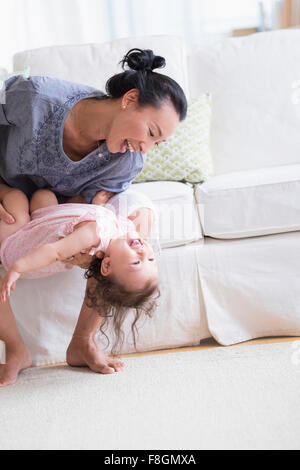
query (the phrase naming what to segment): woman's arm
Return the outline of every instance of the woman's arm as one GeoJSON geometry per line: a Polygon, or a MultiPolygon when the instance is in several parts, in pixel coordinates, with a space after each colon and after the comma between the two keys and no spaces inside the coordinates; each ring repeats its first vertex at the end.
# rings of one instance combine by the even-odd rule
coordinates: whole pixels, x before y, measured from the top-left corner
{"type": "Polygon", "coordinates": [[[49,265],[57,261],[62,261],[77,254],[81,251],[99,243],[100,241],[96,231],[97,226],[96,222],[86,222],[69,235],[56,242],[46,244],[38,248],[27,255],[15,261],[2,281],[0,298],[3,303],[6,299],[6,297],[10,295],[10,290],[14,289],[17,279],[24,273],[36,270],[49,265]]]}
{"type": "Polygon", "coordinates": [[[132,221],[134,223],[136,230],[141,236],[142,238],[147,239],[148,235],[150,234],[152,226],[154,219],[154,214],[152,210],[149,208],[143,207],[138,209],[128,216],[128,219],[132,221]]]}

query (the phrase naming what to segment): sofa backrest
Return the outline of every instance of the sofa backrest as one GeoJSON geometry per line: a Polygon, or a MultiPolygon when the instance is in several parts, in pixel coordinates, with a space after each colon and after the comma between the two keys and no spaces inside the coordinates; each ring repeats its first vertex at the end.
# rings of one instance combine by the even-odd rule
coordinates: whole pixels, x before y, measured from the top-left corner
{"type": "Polygon", "coordinates": [[[300,30],[281,30],[242,37],[213,40],[187,47],[181,37],[165,35],[125,38],[115,40],[102,44],[90,44],[46,47],[17,53],[14,57],[14,70],[21,70],[30,65],[31,75],[47,75],[90,85],[103,90],[108,78],[121,71],[121,66],[117,64],[128,50],[135,47],[152,49],[155,53],[166,58],[167,66],[159,71],[173,77],[183,88],[188,98],[195,98],[204,92],[211,92],[213,109],[211,135],[211,149],[216,174],[288,164],[300,163],[300,30]]]}
{"type": "Polygon", "coordinates": [[[300,30],[289,29],[256,34],[244,37],[222,39],[215,42],[195,45],[188,49],[188,71],[191,97],[195,97],[204,92],[212,92],[212,114],[211,147],[216,174],[287,164],[300,163],[300,30]]]}
{"type": "Polygon", "coordinates": [[[166,58],[166,68],[155,70],[170,76],[177,81],[188,96],[188,85],[186,55],[185,45],[183,39],[177,36],[161,35],[154,36],[134,37],[115,40],[100,44],[90,44],[74,45],[54,46],[25,51],[15,54],[13,58],[14,70],[22,70],[25,66],[30,66],[31,75],[46,75],[92,86],[105,91],[105,83],[112,75],[122,72],[120,61],[129,50],[133,48],[152,49],[156,55],[160,55],[166,58]]]}

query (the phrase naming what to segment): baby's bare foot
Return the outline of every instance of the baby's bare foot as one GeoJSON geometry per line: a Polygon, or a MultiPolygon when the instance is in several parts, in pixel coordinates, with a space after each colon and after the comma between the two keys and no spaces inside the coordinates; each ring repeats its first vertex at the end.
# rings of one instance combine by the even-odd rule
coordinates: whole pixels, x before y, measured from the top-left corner
{"type": "Polygon", "coordinates": [[[73,338],[67,350],[67,362],[70,366],[77,367],[81,367],[83,366],[88,367],[95,372],[105,374],[109,374],[123,370],[126,365],[118,359],[114,359],[108,356],[100,349],[96,345],[93,340],[88,340],[81,338],[73,338]]]}
{"type": "Polygon", "coordinates": [[[6,348],[6,363],[0,365],[0,387],[12,384],[16,382],[19,372],[30,367],[32,364],[31,356],[28,348],[24,345],[13,348],[6,348]]]}

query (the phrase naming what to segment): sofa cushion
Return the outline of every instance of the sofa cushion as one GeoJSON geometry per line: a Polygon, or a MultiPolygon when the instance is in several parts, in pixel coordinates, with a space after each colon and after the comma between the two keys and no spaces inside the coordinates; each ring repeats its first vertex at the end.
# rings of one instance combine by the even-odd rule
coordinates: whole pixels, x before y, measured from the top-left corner
{"type": "Polygon", "coordinates": [[[193,183],[206,181],[207,177],[212,175],[213,171],[209,145],[209,136],[211,116],[211,96],[208,94],[203,94],[197,99],[191,101],[188,106],[187,116],[185,120],[179,123],[177,128],[172,136],[162,143],[148,151],[146,160],[142,171],[135,180],[135,182],[152,181],[187,181],[193,183]]]}
{"type": "Polygon", "coordinates": [[[190,47],[188,55],[188,68],[191,99],[205,92],[212,93],[212,113],[211,146],[215,174],[221,174],[244,170],[289,164],[300,163],[300,134],[299,129],[300,107],[300,30],[289,29],[270,32],[264,32],[243,37],[222,39],[211,44],[203,44],[190,47]]]}
{"type": "Polygon", "coordinates": [[[134,183],[131,188],[135,191],[141,192],[150,198],[153,202],[157,212],[158,222],[159,241],[162,248],[173,247],[187,244],[198,240],[202,238],[202,233],[198,214],[194,198],[194,194],[192,186],[178,182],[148,182],[144,183],[134,183]]]}
{"type": "Polygon", "coordinates": [[[300,230],[300,164],[296,164],[227,174],[215,176],[201,185],[196,186],[195,193],[204,235],[217,238],[241,238],[300,230]]]}
{"type": "Polygon", "coordinates": [[[22,69],[29,64],[32,75],[44,75],[63,79],[92,86],[104,91],[106,81],[113,75],[122,71],[120,61],[130,48],[152,49],[156,55],[160,55],[166,58],[166,67],[156,71],[170,76],[180,84],[188,97],[188,84],[187,75],[186,52],[183,39],[178,36],[157,35],[151,36],[123,38],[100,44],[67,45],[46,47],[20,52],[13,56],[14,70],[22,69]]]}

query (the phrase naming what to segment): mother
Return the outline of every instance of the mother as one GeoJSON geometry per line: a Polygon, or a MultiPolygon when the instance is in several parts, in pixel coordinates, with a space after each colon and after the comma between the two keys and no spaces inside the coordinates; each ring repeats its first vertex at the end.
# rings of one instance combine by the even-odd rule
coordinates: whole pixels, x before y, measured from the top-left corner
{"type": "MultiPolygon", "coordinates": [[[[72,202],[103,203],[101,190],[116,193],[123,193],[142,169],[146,152],[166,139],[173,133],[179,121],[185,119],[187,108],[186,98],[180,86],[168,76],[152,71],[165,65],[165,59],[154,55],[151,50],[131,49],[121,61],[124,70],[126,63],[129,69],[110,78],[106,84],[106,94],[94,88],[54,78],[33,76],[27,79],[22,76],[13,77],[5,82],[5,103],[0,105],[0,174],[5,184],[21,189],[30,197],[38,188],[49,189],[56,193],[60,202],[72,202]]],[[[95,345],[93,340],[95,332],[101,323],[101,318],[88,308],[84,301],[67,356],[69,365],[87,365],[96,372],[111,373],[111,363],[95,345]]],[[[148,221],[149,212],[142,202],[140,209],[129,215],[134,222],[139,217],[140,230],[143,230],[143,220],[148,221]]],[[[0,203],[0,217],[9,223],[14,222],[0,203]]],[[[142,235],[147,235],[148,227],[142,235]]]]}
{"type": "MultiPolygon", "coordinates": [[[[129,69],[110,78],[105,86],[107,94],[88,86],[48,77],[13,77],[5,82],[5,104],[0,105],[0,174],[7,184],[22,190],[30,197],[37,188],[48,188],[63,197],[60,202],[67,202],[69,197],[80,195],[89,203],[93,201],[98,192],[102,190],[118,193],[127,189],[132,181],[142,169],[145,153],[171,135],[180,120],[186,117],[186,99],[182,89],[175,81],[165,75],[153,72],[153,69],[165,66],[165,59],[155,55],[149,50],[131,49],[121,61],[123,68],[128,63],[129,69]]],[[[5,210],[0,206],[0,217],[7,217],[5,210]]]]}

